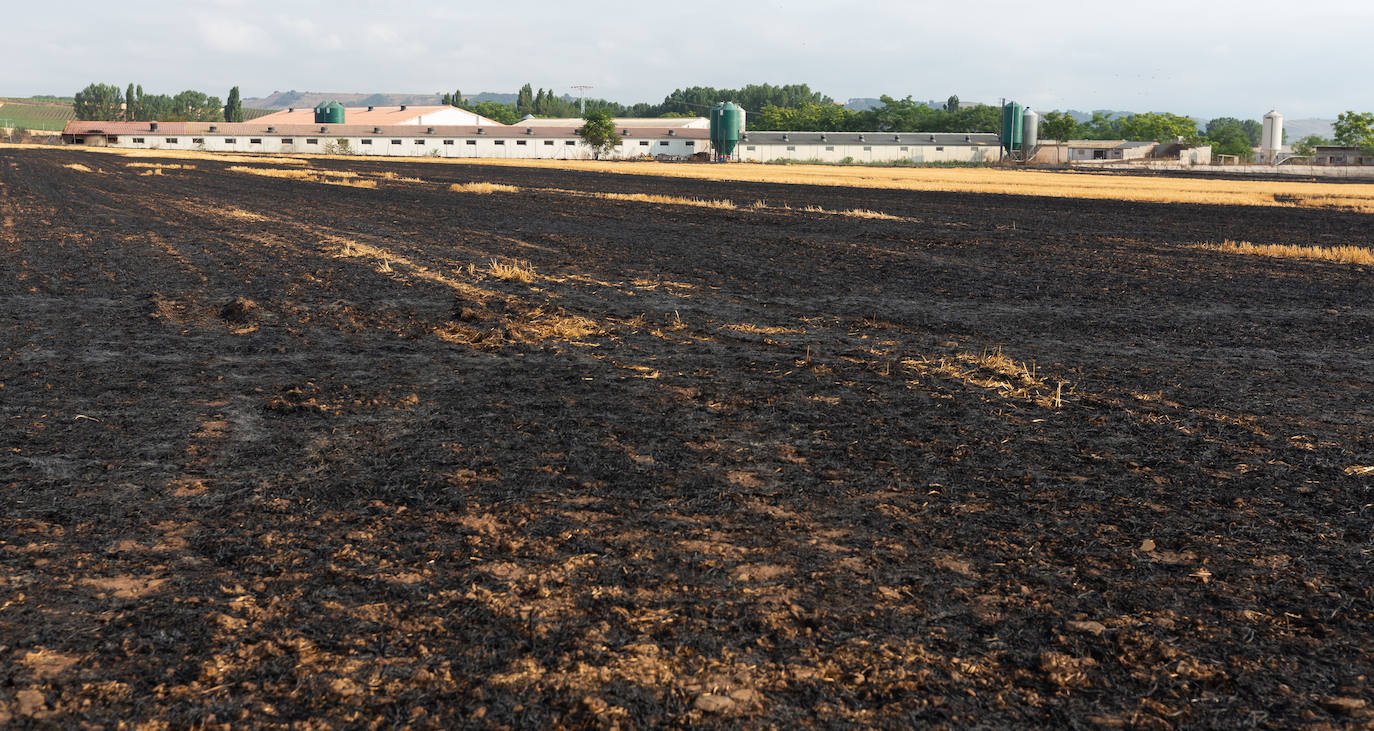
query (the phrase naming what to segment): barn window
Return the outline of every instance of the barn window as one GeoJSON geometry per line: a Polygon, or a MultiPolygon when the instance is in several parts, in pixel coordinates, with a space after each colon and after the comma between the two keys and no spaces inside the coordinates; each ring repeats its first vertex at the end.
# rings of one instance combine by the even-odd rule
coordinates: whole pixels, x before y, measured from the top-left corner
{"type": "Polygon", "coordinates": [[[526,145],[528,141],[524,140],[517,140],[516,144],[522,146],[526,145]]]}
{"type": "Polygon", "coordinates": [[[178,143],[178,139],[176,138],[165,138],[165,142],[170,144],[174,144],[178,143]]]}
{"type": "Polygon", "coordinates": [[[107,142],[112,143],[117,143],[118,141],[118,137],[116,136],[107,136],[107,142]]]}
{"type": "Polygon", "coordinates": [[[748,151],[754,151],[756,147],[752,146],[747,146],[745,149],[748,151]]]}
{"type": "Polygon", "coordinates": [[[835,146],[828,146],[824,149],[829,152],[833,152],[835,148],[833,147],[835,146]]]}
{"type": "Polygon", "coordinates": [[[317,145],[318,143],[318,139],[316,138],[307,138],[306,143],[306,144],[311,145],[317,145]]]}
{"type": "Polygon", "coordinates": [[[660,141],[659,144],[661,146],[666,146],[670,145],[668,141],[660,141]]]}
{"type": "Polygon", "coordinates": [[[447,140],[443,140],[443,144],[446,145],[454,145],[455,141],[451,139],[445,139],[447,140]]]}
{"type": "Polygon", "coordinates": [[[934,149],[937,151],[944,151],[944,147],[942,146],[938,146],[934,149]]]}
{"type": "Polygon", "coordinates": [[[294,144],[293,139],[294,138],[283,138],[281,141],[282,144],[294,144]]]}
{"type": "Polygon", "coordinates": [[[363,139],[360,141],[362,145],[372,145],[373,140],[369,139],[363,139]]]}
{"type": "Polygon", "coordinates": [[[502,140],[496,140],[493,142],[497,145],[504,145],[506,141],[502,140]]]}
{"type": "Polygon", "coordinates": [[[685,145],[688,147],[694,147],[694,141],[686,141],[685,145]]]}
{"type": "Polygon", "coordinates": [[[575,143],[577,142],[570,140],[566,141],[565,140],[565,145],[569,146],[577,144],[575,143]]]}
{"type": "Polygon", "coordinates": [[[261,144],[262,141],[261,138],[250,138],[250,144],[261,144]]]}
{"type": "Polygon", "coordinates": [[[193,138],[192,141],[193,144],[204,144],[204,138],[193,138]]]}
{"type": "Polygon", "coordinates": [[[402,144],[402,141],[398,139],[394,139],[390,141],[392,145],[398,145],[402,144]]]}
{"type": "Polygon", "coordinates": [[[417,139],[416,141],[415,139],[413,144],[418,145],[425,145],[425,141],[421,139],[417,139]]]}
{"type": "Polygon", "coordinates": [[[788,151],[795,151],[795,146],[787,146],[786,149],[788,151]]]}
{"type": "Polygon", "coordinates": [[[145,138],[140,137],[136,137],[132,139],[132,142],[137,144],[141,144],[145,142],[145,138]]]}
{"type": "Polygon", "coordinates": [[[542,143],[546,146],[550,146],[554,145],[554,141],[550,140],[547,140],[542,143]]]}
{"type": "Polygon", "coordinates": [[[640,141],[639,144],[641,146],[647,146],[649,145],[649,141],[640,141]]]}
{"type": "Polygon", "coordinates": [[[224,140],[225,144],[236,144],[236,138],[227,138],[224,140]]]}
{"type": "Polygon", "coordinates": [[[903,146],[899,149],[903,152],[909,151],[907,146],[903,146]]]}
{"type": "Polygon", "coordinates": [[[477,144],[476,140],[466,140],[465,144],[470,145],[475,145],[477,144]]]}
{"type": "Polygon", "coordinates": [[[865,151],[871,151],[872,149],[872,147],[870,146],[866,146],[862,149],[865,151]]]}

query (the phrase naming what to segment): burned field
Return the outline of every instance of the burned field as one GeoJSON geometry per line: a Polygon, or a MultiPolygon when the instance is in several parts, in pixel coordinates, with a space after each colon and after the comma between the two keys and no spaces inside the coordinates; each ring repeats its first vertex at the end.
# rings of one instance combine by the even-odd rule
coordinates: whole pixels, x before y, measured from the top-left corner
{"type": "Polygon", "coordinates": [[[1374,268],[1357,264],[1252,256],[1195,247],[1232,238],[1260,244],[1368,245],[1369,214],[1292,208],[1177,205],[689,181],[483,166],[315,161],[294,177],[227,169],[281,165],[200,160],[175,168],[65,151],[0,150],[0,418],[0,669],[0,722],[399,726],[762,725],[1224,727],[1365,723],[1374,666],[1370,468],[1374,463],[1374,268]]]}

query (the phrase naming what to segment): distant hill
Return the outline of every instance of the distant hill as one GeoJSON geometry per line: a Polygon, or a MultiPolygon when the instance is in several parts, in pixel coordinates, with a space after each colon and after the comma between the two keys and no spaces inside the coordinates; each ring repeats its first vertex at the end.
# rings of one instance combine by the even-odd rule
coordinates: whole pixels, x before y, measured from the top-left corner
{"type": "Polygon", "coordinates": [[[1286,138],[1289,143],[1310,135],[1316,135],[1329,139],[1334,135],[1332,127],[1334,120],[1312,119],[1284,119],[1284,129],[1286,138]]]}
{"type": "Polygon", "coordinates": [[[292,90],[284,92],[279,91],[263,98],[243,98],[242,103],[245,108],[269,109],[276,110],[291,108],[313,107],[322,102],[336,101],[347,106],[390,106],[406,104],[421,105],[437,105],[441,103],[442,94],[362,93],[322,92],[303,92],[292,90]]]}
{"type": "MultiPolygon", "coordinates": [[[[346,106],[354,107],[358,106],[437,105],[442,103],[442,94],[369,93],[337,92],[304,92],[292,90],[283,92],[277,91],[268,96],[259,98],[246,98],[242,100],[244,107],[277,110],[292,108],[314,107],[322,102],[337,101],[346,106]]],[[[464,95],[469,103],[488,101],[507,104],[516,102],[518,94],[512,93],[483,92],[478,94],[464,95]]],[[[563,99],[575,102],[576,97],[565,94],[563,99]]]]}

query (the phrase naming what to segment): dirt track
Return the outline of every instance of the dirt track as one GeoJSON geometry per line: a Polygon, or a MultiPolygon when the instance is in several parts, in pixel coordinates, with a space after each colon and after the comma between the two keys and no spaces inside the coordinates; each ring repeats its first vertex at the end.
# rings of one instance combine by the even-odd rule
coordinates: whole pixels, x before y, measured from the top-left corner
{"type": "Polygon", "coordinates": [[[1372,478],[1349,468],[1374,465],[1374,273],[1367,267],[1235,256],[1189,248],[1204,241],[1369,245],[1370,215],[1289,209],[1212,207],[681,181],[507,168],[322,161],[316,167],[421,177],[368,189],[241,175],[214,161],[143,178],[122,159],[64,151],[0,150],[0,487],[0,723],[130,722],[531,727],[664,724],[1234,727],[1369,723],[1362,701],[1374,702],[1372,478]],[[733,199],[738,211],[596,199],[577,190],[733,199]],[[500,280],[486,270],[492,258],[528,260],[535,281],[500,280]],[[521,186],[518,193],[456,194],[448,185],[479,180],[521,186]],[[867,219],[801,210],[875,210],[902,220],[867,219]]]}

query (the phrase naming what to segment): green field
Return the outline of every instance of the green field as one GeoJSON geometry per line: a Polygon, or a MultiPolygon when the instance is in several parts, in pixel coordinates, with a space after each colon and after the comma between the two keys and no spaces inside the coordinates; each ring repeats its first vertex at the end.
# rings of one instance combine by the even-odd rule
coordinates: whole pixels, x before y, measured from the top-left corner
{"type": "Polygon", "coordinates": [[[74,110],[72,104],[6,99],[0,99],[0,126],[13,126],[36,130],[61,130],[66,122],[75,118],[74,110]]]}
{"type": "MultiPolygon", "coordinates": [[[[75,119],[73,104],[35,100],[0,98],[0,127],[19,127],[32,130],[62,130],[66,122],[75,119]]],[[[244,119],[247,121],[279,111],[269,109],[243,109],[244,119]]]]}

